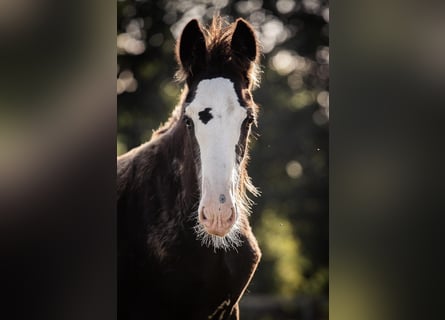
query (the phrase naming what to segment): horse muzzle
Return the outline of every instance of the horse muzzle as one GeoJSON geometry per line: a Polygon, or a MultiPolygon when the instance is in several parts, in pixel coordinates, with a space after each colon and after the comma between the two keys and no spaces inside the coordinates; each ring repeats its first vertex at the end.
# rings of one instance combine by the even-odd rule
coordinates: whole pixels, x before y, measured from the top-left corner
{"type": "Polygon", "coordinates": [[[229,233],[236,221],[237,217],[237,213],[234,205],[230,201],[227,203],[215,205],[207,204],[209,205],[203,204],[201,207],[199,213],[199,222],[203,225],[206,232],[212,235],[223,237],[228,233],[229,233]]]}

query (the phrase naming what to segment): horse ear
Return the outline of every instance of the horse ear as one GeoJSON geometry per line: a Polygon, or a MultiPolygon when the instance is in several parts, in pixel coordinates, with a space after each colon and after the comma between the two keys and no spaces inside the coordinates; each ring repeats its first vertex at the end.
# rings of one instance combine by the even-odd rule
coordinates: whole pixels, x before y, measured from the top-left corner
{"type": "Polygon", "coordinates": [[[254,62],[257,58],[257,54],[258,50],[256,37],[254,31],[248,22],[240,18],[236,20],[236,26],[232,38],[231,43],[231,47],[234,52],[241,57],[246,58],[252,62],[254,62]]]}
{"type": "Polygon", "coordinates": [[[180,64],[187,73],[192,75],[197,73],[205,67],[206,59],[206,47],[205,38],[198,21],[195,18],[186,25],[181,35],[179,40],[177,52],[180,64]]]}

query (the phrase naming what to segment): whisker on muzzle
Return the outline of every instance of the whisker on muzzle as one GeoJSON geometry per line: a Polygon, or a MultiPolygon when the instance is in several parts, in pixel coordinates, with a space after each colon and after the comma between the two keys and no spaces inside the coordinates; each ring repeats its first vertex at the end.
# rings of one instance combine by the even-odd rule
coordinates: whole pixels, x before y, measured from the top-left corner
{"type": "Polygon", "coordinates": [[[237,251],[237,248],[241,246],[243,242],[241,239],[240,227],[238,221],[235,222],[231,229],[226,235],[222,237],[215,235],[210,234],[206,231],[204,227],[199,221],[198,215],[195,216],[196,223],[194,229],[196,235],[196,239],[200,241],[202,246],[205,246],[209,248],[213,247],[215,253],[217,249],[223,249],[224,251],[228,251],[233,250],[237,251]]]}

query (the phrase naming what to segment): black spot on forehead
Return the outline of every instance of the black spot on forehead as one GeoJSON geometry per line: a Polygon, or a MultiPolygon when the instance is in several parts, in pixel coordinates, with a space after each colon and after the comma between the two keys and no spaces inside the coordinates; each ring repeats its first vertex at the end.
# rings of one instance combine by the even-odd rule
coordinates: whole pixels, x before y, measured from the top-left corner
{"type": "Polygon", "coordinates": [[[205,124],[207,124],[213,117],[211,113],[209,112],[213,109],[209,108],[205,108],[204,110],[198,113],[199,117],[200,120],[205,124]]]}

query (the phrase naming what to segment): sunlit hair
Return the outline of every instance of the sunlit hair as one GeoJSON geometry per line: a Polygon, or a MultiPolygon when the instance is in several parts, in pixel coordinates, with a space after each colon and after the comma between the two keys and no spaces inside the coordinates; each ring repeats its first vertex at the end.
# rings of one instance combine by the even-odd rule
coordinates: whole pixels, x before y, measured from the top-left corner
{"type": "MultiPolygon", "coordinates": [[[[258,63],[259,57],[259,53],[255,61],[246,61],[233,54],[231,47],[232,36],[236,26],[235,23],[230,24],[227,20],[218,15],[215,15],[209,27],[201,26],[201,29],[205,35],[205,39],[209,65],[222,64],[229,62],[235,64],[239,70],[247,69],[247,77],[250,81],[249,90],[259,86],[261,70],[258,63]]],[[[175,78],[180,82],[184,82],[187,78],[187,71],[181,68],[176,73],[175,78]]],[[[256,40],[256,48],[258,53],[260,50],[260,46],[256,40]]]]}
{"type": "Polygon", "coordinates": [[[223,237],[218,236],[210,234],[206,231],[203,225],[199,222],[198,218],[198,214],[196,211],[196,223],[194,228],[197,238],[203,246],[209,247],[213,247],[214,250],[218,249],[222,249],[225,251],[234,250],[238,247],[242,245],[243,242],[240,238],[240,224],[238,218],[235,223],[232,227],[230,231],[223,237]]]}

